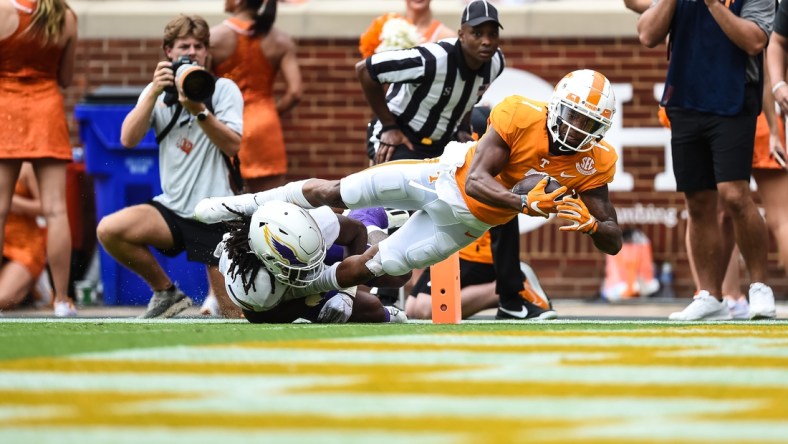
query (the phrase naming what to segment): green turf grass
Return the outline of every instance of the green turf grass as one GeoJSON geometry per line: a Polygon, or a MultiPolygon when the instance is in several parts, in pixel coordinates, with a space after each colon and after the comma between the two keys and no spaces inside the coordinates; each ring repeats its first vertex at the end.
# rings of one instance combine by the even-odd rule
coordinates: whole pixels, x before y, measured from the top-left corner
{"type": "MultiPolygon", "coordinates": [[[[0,359],[62,356],[76,353],[109,351],[118,349],[160,347],[164,346],[224,344],[248,341],[274,341],[331,338],[348,338],[391,335],[505,331],[509,330],[528,331],[595,330],[635,330],[645,328],[693,328],[703,323],[647,322],[573,322],[569,321],[524,323],[510,322],[467,322],[457,325],[436,325],[429,323],[321,325],[299,324],[277,325],[255,325],[240,321],[211,321],[188,319],[180,319],[165,321],[146,321],[109,319],[105,320],[21,320],[0,322],[0,359]]],[[[788,329],[788,324],[758,323],[764,328],[788,329]]],[[[738,328],[742,323],[722,323],[738,328]]]]}

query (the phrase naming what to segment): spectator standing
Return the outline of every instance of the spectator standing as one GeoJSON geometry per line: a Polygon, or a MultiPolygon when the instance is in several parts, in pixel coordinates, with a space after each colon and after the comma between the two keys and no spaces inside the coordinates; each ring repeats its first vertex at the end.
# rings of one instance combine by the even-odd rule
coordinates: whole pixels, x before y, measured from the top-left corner
{"type": "Polygon", "coordinates": [[[202,17],[181,15],[166,24],[162,46],[167,60],[158,63],[153,74],[153,80],[142,92],[136,105],[125,118],[121,130],[121,143],[128,148],[135,147],[151,127],[160,135],[171,122],[173,127],[160,142],[159,157],[162,193],[147,203],[124,208],[103,218],[97,228],[98,239],[110,255],[143,278],[154,292],[143,318],[173,317],[191,305],[193,301],[178,289],[164,271],[149,248],[153,247],[168,256],[174,256],[186,250],[188,260],[206,264],[211,287],[218,300],[222,313],[227,317],[239,317],[241,312],[230,301],[224,288],[223,278],[218,269],[218,259],[212,255],[225,230],[220,224],[210,225],[197,222],[191,218],[195,204],[202,198],[219,193],[232,194],[226,157],[235,156],[239,149],[242,130],[243,101],[240,90],[230,79],[218,78],[213,95],[205,103],[188,99],[183,93],[179,81],[176,91],[172,62],[184,56],[197,65],[204,66],[208,53],[209,27],[202,17]]]}
{"type": "Polygon", "coordinates": [[[0,132],[3,136],[0,141],[0,245],[4,244],[4,226],[9,213],[16,183],[23,161],[28,160],[32,163],[40,192],[43,215],[48,226],[46,248],[48,261],[54,286],[54,314],[59,317],[76,315],[76,309],[68,294],[71,246],[70,228],[66,210],[66,164],[71,158],[71,147],[61,88],[68,87],[72,81],[77,34],[77,17],[64,0],[16,0],[12,2],[0,2],[0,104],[0,132]]]}
{"type": "Polygon", "coordinates": [[[0,266],[0,310],[9,310],[20,304],[34,286],[46,263],[46,230],[38,226],[37,217],[42,216],[41,205],[38,187],[31,164],[24,162],[21,168],[5,226],[5,239],[2,252],[2,262],[0,266]]]}
{"type": "Polygon", "coordinates": [[[406,11],[404,16],[397,13],[388,13],[375,18],[370,25],[361,36],[359,42],[359,51],[364,59],[378,52],[395,49],[406,49],[423,43],[434,42],[447,38],[457,37],[457,33],[433,17],[431,9],[431,0],[405,0],[406,11]],[[406,29],[395,23],[387,23],[398,21],[393,19],[403,20],[411,25],[413,29],[406,29]],[[391,44],[388,40],[393,37],[399,37],[396,45],[391,44]]]}
{"type": "Polygon", "coordinates": [[[452,29],[433,17],[431,6],[431,0],[405,0],[406,6],[405,18],[415,26],[421,37],[420,43],[435,42],[447,38],[457,37],[457,33],[452,29]]]}
{"type": "Polygon", "coordinates": [[[727,263],[723,258],[725,250],[717,217],[718,200],[732,220],[736,243],[744,256],[752,282],[749,292],[751,318],[774,317],[774,299],[772,289],[766,285],[767,239],[766,225],[758,212],[749,190],[756,122],[762,103],[763,77],[761,56],[766,44],[774,16],[774,2],[770,0],[746,0],[734,2],[673,0],[661,0],[643,12],[638,22],[640,42],[649,47],[659,45],[670,34],[670,64],[662,100],[671,123],[673,164],[678,190],[684,193],[689,215],[691,252],[701,288],[688,308],[669,317],[674,320],[710,320],[731,318],[728,308],[721,300],[723,278],[727,263]],[[724,76],[708,76],[712,72],[725,72],[724,76]]]}
{"type": "Polygon", "coordinates": [[[247,190],[251,192],[263,191],[284,184],[287,167],[287,160],[284,137],[280,119],[288,113],[299,103],[302,92],[302,81],[293,40],[284,32],[274,26],[277,10],[277,1],[249,0],[225,0],[225,12],[233,15],[211,30],[211,55],[215,73],[219,76],[233,80],[242,91],[244,102],[244,129],[239,156],[242,174],[247,190]],[[280,72],[285,85],[285,90],[282,96],[276,99],[273,91],[275,82],[280,72]]]}

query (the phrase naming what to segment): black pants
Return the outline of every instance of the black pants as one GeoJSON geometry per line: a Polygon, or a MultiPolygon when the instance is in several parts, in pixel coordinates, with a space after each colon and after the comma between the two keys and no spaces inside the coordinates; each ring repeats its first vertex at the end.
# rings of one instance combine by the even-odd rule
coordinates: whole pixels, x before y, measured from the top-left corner
{"type": "Polygon", "coordinates": [[[491,235],[493,262],[496,278],[496,291],[499,296],[499,304],[508,309],[518,309],[522,304],[522,298],[519,293],[524,290],[523,284],[525,277],[520,268],[520,239],[518,218],[516,217],[505,224],[493,227],[489,231],[491,235]]]}

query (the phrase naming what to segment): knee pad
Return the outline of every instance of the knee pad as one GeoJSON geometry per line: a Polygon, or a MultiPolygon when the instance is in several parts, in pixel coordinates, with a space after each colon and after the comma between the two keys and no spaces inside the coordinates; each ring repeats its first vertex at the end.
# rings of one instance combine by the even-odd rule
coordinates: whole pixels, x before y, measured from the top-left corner
{"type": "Polygon", "coordinates": [[[325,303],[317,317],[317,323],[346,323],[352,314],[353,304],[353,298],[347,293],[343,291],[339,291],[325,303]]]}
{"type": "MultiPolygon", "coordinates": [[[[444,233],[437,233],[435,238],[412,245],[408,246],[404,251],[400,252],[393,250],[387,250],[384,259],[381,255],[383,270],[386,274],[394,276],[401,276],[414,269],[421,268],[437,263],[449,256],[453,252],[458,250],[458,245],[450,236],[444,233]]],[[[387,248],[381,243],[381,250],[387,248]]]]}
{"type": "Polygon", "coordinates": [[[394,168],[388,168],[383,166],[370,169],[345,177],[340,183],[340,192],[343,202],[350,208],[360,208],[374,206],[379,206],[379,202],[392,202],[410,198],[415,190],[410,190],[411,195],[409,196],[407,187],[408,180],[404,173],[394,168]]]}

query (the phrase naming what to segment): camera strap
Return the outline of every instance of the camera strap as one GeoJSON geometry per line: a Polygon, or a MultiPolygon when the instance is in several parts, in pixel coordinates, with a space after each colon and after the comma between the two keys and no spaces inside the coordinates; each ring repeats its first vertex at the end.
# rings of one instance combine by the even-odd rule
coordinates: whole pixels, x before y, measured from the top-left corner
{"type": "MultiPolygon", "coordinates": [[[[222,152],[223,159],[229,171],[229,176],[231,188],[236,194],[240,194],[244,192],[245,184],[241,174],[239,157],[236,155],[231,158],[222,152]]],[[[183,109],[182,104],[178,103],[174,112],[173,116],[167,126],[156,137],[157,144],[160,144],[163,139],[168,135],[175,125],[183,109]]],[[[205,103],[210,112],[214,113],[212,101],[209,101],[205,103]]]]}
{"type": "Polygon", "coordinates": [[[175,110],[173,116],[168,124],[160,133],[156,135],[156,141],[159,145],[163,139],[167,136],[174,126],[176,122],[182,111],[183,107],[180,103],[178,103],[175,110]]]}

